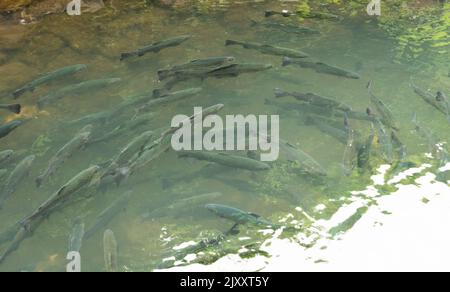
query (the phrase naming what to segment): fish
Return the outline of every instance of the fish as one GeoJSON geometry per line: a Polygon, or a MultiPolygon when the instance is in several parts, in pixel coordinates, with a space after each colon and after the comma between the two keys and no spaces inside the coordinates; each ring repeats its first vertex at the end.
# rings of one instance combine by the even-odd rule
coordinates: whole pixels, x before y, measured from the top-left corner
{"type": "Polygon", "coordinates": [[[72,139],[61,148],[57,152],[49,161],[47,168],[35,179],[36,184],[38,188],[48,179],[70,158],[78,151],[84,149],[90,139],[93,127],[92,124],[84,127],[81,131],[77,133],[73,139],[72,139]]]}
{"type": "Polygon", "coordinates": [[[218,204],[208,204],[204,206],[208,210],[219,217],[227,219],[232,221],[236,224],[244,225],[248,224],[267,228],[278,229],[282,227],[281,225],[275,224],[267,220],[256,214],[247,212],[230,206],[218,204]]]}
{"type": "Polygon", "coordinates": [[[131,57],[141,57],[150,52],[157,53],[161,51],[163,49],[171,47],[175,47],[181,44],[186,41],[192,37],[192,35],[181,35],[183,36],[179,36],[156,42],[146,46],[138,49],[135,51],[122,53],[120,59],[122,61],[131,57]]]}
{"type": "Polygon", "coordinates": [[[321,118],[320,116],[309,115],[308,117],[307,124],[312,124],[316,126],[320,131],[334,138],[342,144],[345,145],[347,144],[348,134],[344,129],[338,128],[331,125],[329,120],[325,118],[321,118]]]}
{"type": "Polygon", "coordinates": [[[361,77],[360,75],[354,72],[334,66],[326,64],[322,62],[305,61],[300,59],[294,59],[287,57],[283,58],[282,66],[288,66],[294,64],[304,68],[312,69],[318,73],[328,74],[351,79],[360,79],[361,77]]]}
{"type": "Polygon", "coordinates": [[[344,103],[340,102],[333,98],[328,97],[320,96],[314,93],[309,93],[287,92],[277,87],[274,91],[276,98],[280,98],[288,96],[294,97],[295,99],[321,107],[328,107],[339,110],[347,112],[352,110],[352,108],[344,103]]]}
{"type": "Polygon", "coordinates": [[[343,168],[345,176],[350,176],[355,168],[357,164],[357,143],[355,137],[355,133],[353,129],[352,129],[348,120],[348,119],[347,115],[344,119],[344,124],[346,129],[347,137],[347,141],[345,147],[342,163],[343,168]]]}
{"type": "Polygon", "coordinates": [[[14,150],[9,150],[11,149],[7,150],[0,151],[0,165],[1,165],[8,162],[12,157],[14,154],[14,150]]]}
{"type": "Polygon", "coordinates": [[[68,251],[71,252],[80,252],[85,232],[85,225],[80,218],[78,218],[74,220],[72,231],[70,235],[69,240],[68,251]]]}
{"type": "Polygon", "coordinates": [[[222,196],[222,193],[218,192],[212,192],[214,193],[209,193],[197,195],[182,199],[162,208],[157,209],[146,213],[142,215],[142,219],[148,219],[152,218],[159,217],[169,216],[183,211],[190,210],[193,208],[201,206],[202,203],[205,203],[205,201],[214,200],[222,196]]]}
{"type": "Polygon", "coordinates": [[[297,147],[296,147],[289,142],[284,140],[280,139],[280,150],[287,155],[289,161],[296,162],[300,163],[300,167],[309,173],[321,176],[326,176],[327,174],[325,170],[314,158],[297,147]]]}
{"type": "Polygon", "coordinates": [[[441,106],[443,108],[446,115],[450,122],[450,102],[448,98],[442,91],[438,91],[436,95],[436,100],[441,106]]]}
{"type": "Polygon", "coordinates": [[[298,50],[288,48],[280,47],[252,42],[245,42],[233,40],[226,40],[225,46],[237,45],[241,46],[246,49],[251,49],[256,50],[264,54],[279,56],[284,56],[294,58],[306,58],[310,56],[308,54],[298,50]]]}
{"type": "Polygon", "coordinates": [[[24,124],[24,121],[20,120],[14,120],[12,121],[7,123],[0,126],[0,139],[5,137],[7,136],[13,131],[20,126],[24,124]]]}
{"type": "Polygon", "coordinates": [[[217,78],[228,77],[236,77],[244,73],[252,73],[264,71],[271,69],[273,66],[269,64],[259,64],[245,63],[236,64],[226,65],[212,70],[206,73],[206,77],[213,77],[217,78]]]}
{"type": "Polygon", "coordinates": [[[157,72],[159,80],[162,81],[168,78],[176,75],[176,72],[187,70],[209,70],[216,67],[223,66],[224,64],[231,63],[235,61],[235,57],[231,56],[225,56],[223,57],[212,57],[201,59],[196,59],[189,62],[185,64],[173,66],[173,67],[169,69],[159,70],[157,72]]]}
{"type": "Polygon", "coordinates": [[[309,11],[307,12],[299,11],[291,12],[288,10],[276,11],[269,10],[265,11],[265,18],[277,15],[284,16],[282,17],[300,16],[303,18],[311,18],[324,19],[335,20],[339,20],[342,18],[337,15],[329,13],[321,12],[313,12],[309,11]]]}
{"type": "Polygon", "coordinates": [[[269,29],[274,29],[282,31],[286,33],[296,34],[301,35],[318,35],[321,33],[318,31],[308,27],[290,24],[278,22],[271,21],[257,22],[253,20],[251,20],[251,26],[262,26],[269,29]]]}
{"type": "Polygon", "coordinates": [[[140,107],[137,111],[138,113],[147,112],[150,110],[155,108],[155,107],[171,103],[190,97],[194,96],[198,94],[202,91],[202,88],[191,88],[183,90],[169,93],[170,92],[158,93],[155,95],[159,97],[148,102],[140,107]]]}
{"type": "Polygon", "coordinates": [[[9,197],[13,194],[21,183],[29,174],[32,165],[35,159],[35,155],[30,155],[25,158],[16,166],[7,179],[2,191],[0,198],[0,209],[2,209],[4,204],[9,197]]]}
{"type": "Polygon", "coordinates": [[[27,92],[34,92],[35,88],[41,85],[46,84],[54,80],[62,78],[67,76],[72,75],[80,71],[87,69],[87,66],[83,64],[77,64],[61,68],[52,72],[47,73],[36,79],[28,83],[14,92],[12,96],[16,99],[27,92]]]}
{"type": "MultiPolygon", "coordinates": [[[[382,155],[385,160],[390,164],[393,162],[393,151],[392,137],[388,132],[385,127],[383,121],[382,123],[380,119],[376,118],[375,122],[375,126],[377,130],[378,138],[378,142],[381,148],[382,155]]],[[[367,111],[368,115],[375,117],[370,108],[368,108],[367,111]]]]}
{"type": "Polygon", "coordinates": [[[89,80],[77,84],[73,84],[63,88],[56,91],[51,92],[46,95],[39,98],[37,104],[38,108],[41,109],[49,104],[53,103],[58,100],[68,95],[75,94],[79,94],[86,91],[104,87],[121,81],[121,78],[109,78],[105,79],[89,80]]]}
{"type": "Polygon", "coordinates": [[[417,86],[411,81],[410,86],[417,95],[419,96],[426,102],[442,113],[446,115],[448,114],[447,108],[446,107],[443,103],[439,102],[438,98],[429,92],[422,89],[417,86]]]}
{"type": "Polygon", "coordinates": [[[372,81],[369,81],[367,88],[369,93],[369,97],[372,104],[374,105],[381,117],[380,121],[384,123],[389,127],[393,129],[398,131],[399,127],[396,121],[392,112],[382,100],[373,94],[372,89],[372,81]]]}
{"type": "Polygon", "coordinates": [[[417,117],[418,116],[414,112],[412,122],[414,125],[414,129],[417,134],[422,138],[426,140],[428,145],[429,150],[439,163],[439,167],[445,166],[450,160],[450,155],[444,144],[440,141],[443,141],[435,135],[430,129],[420,124],[417,117]]]}
{"type": "Polygon", "coordinates": [[[357,165],[360,170],[363,171],[369,167],[370,165],[370,158],[372,150],[372,147],[375,136],[375,127],[373,123],[371,125],[371,131],[364,144],[358,149],[357,160],[357,165]]]}
{"type": "Polygon", "coordinates": [[[217,153],[202,151],[178,151],[179,157],[185,157],[194,158],[198,160],[213,162],[222,165],[234,168],[243,169],[253,171],[262,171],[270,169],[270,165],[266,163],[241,156],[233,155],[225,153],[217,153]]]}
{"type": "Polygon", "coordinates": [[[391,134],[391,139],[394,147],[397,153],[398,159],[401,161],[405,159],[407,155],[407,149],[405,144],[403,144],[403,143],[394,131],[392,131],[391,134]]]}
{"type": "Polygon", "coordinates": [[[104,142],[109,140],[126,134],[139,129],[140,127],[148,125],[155,118],[155,114],[152,112],[136,116],[130,120],[128,120],[124,123],[115,128],[110,131],[107,131],[104,135],[97,138],[93,138],[89,141],[89,145],[101,142],[104,142]]]}
{"type": "Polygon", "coordinates": [[[0,104],[0,109],[5,109],[16,114],[20,114],[21,110],[21,105],[19,104],[0,104]]]}
{"type": "Polygon", "coordinates": [[[86,240],[92,237],[96,233],[103,228],[107,227],[108,224],[121,212],[126,208],[132,195],[133,191],[128,191],[122,195],[112,202],[111,205],[101,212],[96,218],[93,223],[85,233],[84,238],[86,240]]]}
{"type": "Polygon", "coordinates": [[[104,232],[103,238],[104,254],[105,268],[107,272],[118,272],[118,248],[116,239],[114,233],[109,229],[104,232]]]}
{"type": "Polygon", "coordinates": [[[93,165],[79,173],[71,179],[54,193],[29,215],[24,218],[21,222],[22,225],[25,226],[29,225],[36,218],[40,216],[48,216],[48,214],[72,199],[80,190],[91,185],[95,182],[96,175],[100,173],[101,168],[97,165],[93,165]]]}
{"type": "Polygon", "coordinates": [[[36,209],[36,210],[19,222],[18,226],[18,230],[12,241],[6,250],[0,257],[0,264],[13,252],[18,249],[21,243],[27,238],[31,236],[44,220],[48,218],[52,212],[59,208],[61,208],[70,200],[72,195],[91,182],[95,174],[99,172],[100,167],[96,166],[92,166],[78,174],[36,209]]]}

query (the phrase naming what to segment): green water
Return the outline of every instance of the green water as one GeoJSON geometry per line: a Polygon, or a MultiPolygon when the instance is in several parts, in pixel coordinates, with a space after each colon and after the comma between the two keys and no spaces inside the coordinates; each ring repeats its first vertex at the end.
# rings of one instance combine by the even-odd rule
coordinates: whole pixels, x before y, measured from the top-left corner
{"type": "MultiPolygon", "coordinates": [[[[357,171],[347,178],[340,167],[345,147],[313,126],[304,124],[300,113],[264,104],[266,99],[274,99],[273,88],[281,88],[287,91],[310,92],[333,97],[352,106],[353,110],[364,112],[369,105],[366,83],[373,80],[374,91],[391,109],[400,126],[399,137],[408,149],[407,161],[430,162],[423,156],[428,149],[426,142],[414,133],[411,121],[413,113],[445,143],[449,140],[449,120],[412,92],[409,85],[411,76],[420,88],[450,93],[448,53],[436,55],[432,52],[421,59],[399,61],[396,57],[396,42],[367,17],[343,21],[282,19],[275,17],[276,21],[290,21],[319,30],[321,35],[303,36],[252,26],[250,19],[263,21],[265,9],[281,10],[278,2],[228,4],[195,8],[176,12],[132,2],[115,2],[96,13],[72,17],[61,14],[50,15],[37,23],[19,26],[5,16],[0,26],[17,36],[18,46],[6,45],[0,49],[5,56],[0,62],[0,87],[1,103],[11,102],[9,94],[38,75],[71,64],[87,64],[88,69],[68,78],[42,86],[18,99],[24,109],[19,118],[2,111],[2,119],[31,118],[28,122],[0,141],[0,150],[10,149],[19,150],[22,154],[11,163],[1,167],[11,171],[21,158],[31,154],[38,155],[28,175],[0,212],[0,231],[5,230],[30,213],[67,181],[92,164],[101,164],[113,157],[133,138],[145,131],[168,127],[173,116],[177,114],[192,115],[194,106],[210,106],[221,102],[226,106],[219,114],[279,114],[281,136],[313,157],[328,171],[328,177],[319,178],[298,174],[283,158],[274,163],[269,171],[256,173],[213,166],[213,170],[203,169],[209,163],[179,158],[170,150],[118,186],[112,185],[104,192],[97,190],[89,200],[81,200],[53,214],[0,265],[0,271],[30,270],[35,271],[65,271],[68,240],[74,218],[81,217],[88,229],[98,214],[116,198],[128,190],[134,190],[129,205],[104,228],[83,243],[81,254],[83,271],[104,271],[103,232],[107,227],[114,231],[119,247],[119,270],[151,270],[159,265],[163,258],[171,256],[171,248],[182,243],[220,234],[230,228],[234,223],[217,217],[202,207],[174,212],[151,220],[140,220],[143,213],[161,208],[188,196],[220,191],[222,196],[213,202],[234,206],[276,222],[289,213],[294,213],[307,229],[309,221],[293,209],[299,206],[311,215],[318,204],[327,205],[326,212],[315,216],[329,218],[342,202],[336,199],[350,196],[350,191],[362,189],[370,182],[370,171],[360,175],[357,171]],[[33,180],[47,167],[49,159],[83,127],[67,125],[67,122],[89,114],[107,110],[132,97],[161,87],[155,71],[192,60],[212,56],[234,56],[238,62],[273,64],[274,68],[265,72],[244,74],[236,78],[210,79],[181,83],[174,90],[202,86],[203,92],[196,97],[155,109],[156,117],[150,124],[106,142],[92,145],[72,156],[42,188],[37,189],[33,180]],[[299,49],[324,62],[358,72],[363,78],[355,80],[317,73],[294,66],[281,67],[281,57],[265,55],[253,50],[223,46],[226,39],[251,41],[299,49]],[[37,98],[66,85],[85,80],[118,77],[123,81],[107,88],[65,97],[40,111],[35,107],[37,98]],[[192,34],[193,38],[177,47],[120,62],[120,53],[132,50],[152,42],[183,34],[192,34]]],[[[228,242],[209,249],[212,255],[200,257],[200,262],[208,263],[227,253],[236,253],[244,243],[256,248],[265,238],[255,227],[241,226],[239,235],[230,237],[228,242]],[[238,237],[252,238],[243,243],[238,237]]],[[[370,133],[370,122],[352,120],[351,125],[365,137],[370,133]]],[[[112,125],[118,125],[132,118],[134,114],[132,110],[115,118],[112,125]]],[[[373,171],[384,162],[379,154],[373,157],[372,165],[373,171]]],[[[115,127],[97,126],[98,133],[106,133],[115,127]]],[[[9,243],[0,245],[2,252],[9,243]]],[[[284,102],[297,102],[289,97],[284,102]]]]}

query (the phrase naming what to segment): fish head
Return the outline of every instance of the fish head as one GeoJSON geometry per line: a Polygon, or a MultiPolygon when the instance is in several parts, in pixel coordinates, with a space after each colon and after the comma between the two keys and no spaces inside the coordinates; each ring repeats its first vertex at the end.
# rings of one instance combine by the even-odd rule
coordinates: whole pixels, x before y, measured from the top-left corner
{"type": "Polygon", "coordinates": [[[226,213],[226,208],[224,206],[216,204],[208,204],[204,206],[206,207],[205,208],[216,215],[220,217],[226,217],[224,216],[226,213]]]}

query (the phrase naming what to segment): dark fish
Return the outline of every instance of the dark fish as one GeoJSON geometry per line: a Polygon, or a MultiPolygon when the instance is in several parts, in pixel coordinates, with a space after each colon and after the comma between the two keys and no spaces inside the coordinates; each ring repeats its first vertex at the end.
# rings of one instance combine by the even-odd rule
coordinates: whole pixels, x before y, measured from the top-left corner
{"type": "Polygon", "coordinates": [[[74,65],[62,68],[52,72],[45,74],[39,78],[27,84],[13,93],[14,98],[16,99],[28,91],[34,91],[36,87],[50,82],[57,79],[70,75],[74,74],[78,72],[87,68],[87,66],[82,64],[77,64],[79,65],[74,65]]]}
{"type": "Polygon", "coordinates": [[[0,104],[0,109],[5,109],[16,114],[20,114],[21,110],[21,105],[19,104],[0,104]]]}
{"type": "Polygon", "coordinates": [[[318,73],[328,74],[352,79],[359,79],[361,78],[359,74],[334,66],[333,66],[320,62],[305,61],[300,59],[293,59],[288,57],[284,57],[283,60],[282,66],[287,66],[293,64],[297,65],[304,68],[312,69],[318,73]]]}
{"type": "Polygon", "coordinates": [[[378,131],[377,130],[378,136],[378,143],[380,146],[382,155],[386,161],[390,164],[392,163],[394,158],[393,155],[393,151],[392,137],[388,132],[383,123],[380,119],[379,119],[372,113],[370,109],[367,109],[367,114],[375,118],[375,126],[378,131]]]}
{"type": "Polygon", "coordinates": [[[121,78],[111,78],[107,79],[102,79],[85,81],[77,84],[70,85],[61,89],[52,92],[40,98],[37,103],[38,107],[42,109],[43,107],[60,99],[68,95],[75,94],[79,94],[86,91],[104,87],[121,81],[121,78]]]}
{"type": "Polygon", "coordinates": [[[141,48],[135,51],[131,52],[122,53],[121,56],[120,60],[122,61],[128,58],[136,56],[141,57],[150,52],[157,53],[163,49],[171,47],[175,47],[181,44],[186,41],[192,37],[191,35],[182,35],[184,36],[180,36],[153,43],[147,46],[141,48]]]}
{"type": "Polygon", "coordinates": [[[85,232],[85,226],[81,219],[77,218],[74,222],[73,226],[72,231],[69,238],[69,244],[68,251],[71,252],[80,252],[85,232]]]}
{"type": "Polygon", "coordinates": [[[24,122],[20,120],[15,120],[10,122],[9,122],[0,126],[0,139],[5,137],[8,135],[17,128],[22,125],[23,125],[24,122]]]}
{"type": "Polygon", "coordinates": [[[0,200],[0,209],[2,209],[5,202],[17,189],[22,182],[28,175],[30,171],[32,165],[35,159],[35,155],[30,155],[23,159],[14,169],[11,173],[6,181],[1,193],[0,200]]]}
{"type": "Polygon", "coordinates": [[[95,233],[104,228],[106,228],[109,223],[121,212],[126,208],[131,197],[133,191],[128,191],[115,200],[112,204],[100,213],[96,218],[92,226],[85,232],[84,239],[88,239],[92,237],[95,233]]]}
{"type": "Polygon", "coordinates": [[[370,81],[367,86],[371,103],[376,107],[377,111],[380,115],[381,117],[380,121],[384,123],[389,127],[395,130],[399,130],[399,127],[396,121],[395,121],[393,113],[391,111],[383,101],[372,93],[372,81],[370,81]]]}
{"type": "Polygon", "coordinates": [[[328,107],[344,111],[352,111],[351,107],[330,97],[325,97],[312,93],[305,93],[292,92],[292,93],[284,91],[276,87],[275,92],[275,97],[278,98],[289,96],[294,97],[295,99],[321,107],[328,107]]]}
{"type": "Polygon", "coordinates": [[[395,132],[391,132],[391,139],[394,147],[398,155],[399,160],[401,161],[405,159],[407,155],[407,151],[406,146],[399,138],[395,132]]]}
{"type": "Polygon", "coordinates": [[[212,70],[206,73],[206,77],[214,77],[218,78],[225,77],[236,77],[244,73],[252,73],[264,71],[271,69],[273,66],[269,64],[258,64],[244,63],[236,64],[226,65],[212,70]]]}
{"type": "Polygon", "coordinates": [[[308,154],[286,141],[280,139],[280,150],[286,154],[289,161],[298,162],[300,165],[300,167],[309,173],[321,176],[326,176],[326,172],[324,168],[312,157],[308,154]]]}
{"type": "Polygon", "coordinates": [[[185,64],[173,66],[172,68],[164,70],[158,70],[158,76],[160,81],[167,79],[169,77],[175,76],[177,72],[188,70],[197,70],[201,71],[206,70],[210,70],[215,67],[223,66],[224,64],[234,62],[235,58],[231,56],[227,56],[223,57],[213,57],[202,59],[197,59],[185,64]]]}
{"type": "Polygon", "coordinates": [[[276,224],[272,223],[256,214],[243,211],[239,209],[229,206],[217,204],[208,204],[204,207],[213,213],[218,216],[232,221],[237,224],[246,224],[255,225],[260,227],[264,227],[268,228],[277,229],[281,228],[283,226],[276,224]]]}
{"type": "Polygon", "coordinates": [[[254,171],[260,171],[270,169],[269,165],[263,162],[257,161],[246,157],[233,155],[224,153],[217,153],[202,151],[178,151],[179,157],[188,157],[211,162],[226,166],[240,169],[244,169],[254,171]]]}
{"type": "Polygon", "coordinates": [[[109,229],[104,232],[103,240],[105,268],[107,272],[118,272],[118,248],[116,239],[113,232],[109,229]]]}
{"type": "Polygon", "coordinates": [[[236,45],[242,46],[243,48],[256,50],[264,54],[274,55],[279,56],[283,56],[295,58],[305,58],[309,56],[309,55],[301,51],[288,48],[274,46],[270,45],[251,42],[244,42],[233,40],[226,40],[225,46],[236,45]]]}
{"type": "Polygon", "coordinates": [[[444,110],[446,115],[450,122],[450,101],[446,95],[441,91],[438,91],[436,95],[436,100],[441,106],[444,110]]]}

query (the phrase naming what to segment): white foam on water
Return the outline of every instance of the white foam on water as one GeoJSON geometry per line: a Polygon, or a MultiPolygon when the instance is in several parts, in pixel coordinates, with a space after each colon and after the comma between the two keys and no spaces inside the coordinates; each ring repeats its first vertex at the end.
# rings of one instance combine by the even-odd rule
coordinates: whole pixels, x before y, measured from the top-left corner
{"type": "MultiPolygon", "coordinates": [[[[395,185],[399,189],[392,194],[383,196],[377,195],[376,186],[384,184],[384,175],[388,169],[384,166],[379,169],[379,173],[373,177],[374,185],[361,192],[354,192],[351,203],[343,205],[329,220],[317,220],[309,231],[314,230],[313,235],[298,234],[295,239],[280,239],[281,230],[274,231],[272,237],[264,242],[260,249],[271,255],[269,258],[261,255],[248,259],[243,259],[237,254],[230,254],[209,265],[192,264],[187,266],[170,268],[169,271],[334,271],[450,271],[450,234],[447,229],[450,222],[450,186],[435,180],[436,176],[432,173],[428,172],[417,178],[412,185],[395,185]],[[367,212],[346,232],[332,238],[328,231],[352,216],[359,208],[364,206],[368,207],[367,212]],[[306,248],[298,243],[313,244],[312,248],[306,248]],[[377,203],[368,205],[369,201],[377,203]],[[361,194],[370,194],[367,197],[361,194]]],[[[417,169],[400,174],[402,178],[425,171],[428,165],[424,165],[417,169]]],[[[304,211],[300,208],[295,208],[299,213],[304,211]]]]}

